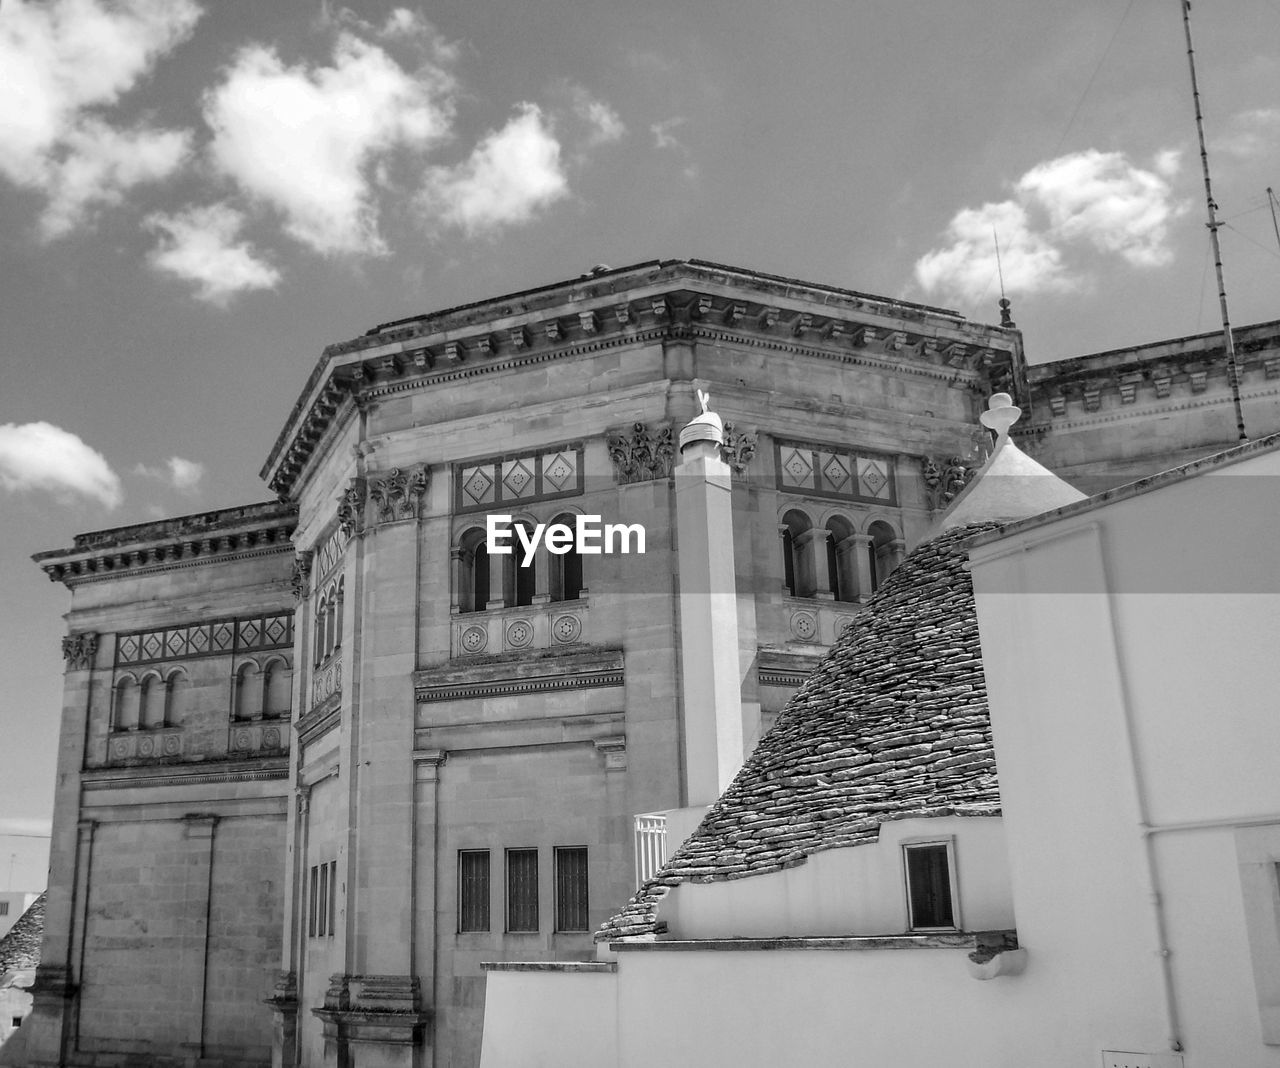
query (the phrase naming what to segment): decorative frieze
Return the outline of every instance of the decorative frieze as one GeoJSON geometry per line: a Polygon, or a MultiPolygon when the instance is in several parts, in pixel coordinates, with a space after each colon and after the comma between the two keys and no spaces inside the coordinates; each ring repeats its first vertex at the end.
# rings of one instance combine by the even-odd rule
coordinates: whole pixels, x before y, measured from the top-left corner
{"type": "Polygon", "coordinates": [[[62,637],[62,653],[69,670],[85,670],[91,667],[97,649],[98,637],[97,632],[82,632],[70,635],[62,637]]]}
{"type": "Polygon", "coordinates": [[[429,473],[427,464],[420,464],[408,469],[393,468],[385,475],[370,478],[368,482],[368,492],[375,524],[417,518],[421,499],[425,493],[428,485],[429,473]]]}
{"type": "Polygon", "coordinates": [[[758,443],[758,433],[738,429],[735,424],[730,422],[724,424],[725,442],[722,448],[723,459],[731,468],[735,475],[743,476],[755,454],[758,443]]]}
{"type": "Polygon", "coordinates": [[[775,463],[778,489],[787,492],[865,503],[896,505],[897,499],[892,457],[858,451],[839,446],[782,441],[775,442],[775,463]]]}
{"type": "Polygon", "coordinates": [[[277,722],[256,722],[252,723],[233,723],[229,729],[227,749],[230,755],[235,758],[246,758],[260,756],[277,756],[288,748],[287,725],[277,722]]]}
{"type": "Polygon", "coordinates": [[[620,485],[663,479],[670,477],[675,450],[673,432],[670,425],[660,424],[651,428],[640,422],[635,422],[629,431],[616,431],[606,434],[606,445],[615,470],[615,480],[620,485]]]}
{"type": "Polygon", "coordinates": [[[332,696],[341,692],[342,684],[342,665],[341,658],[334,656],[324,666],[315,672],[312,683],[312,707],[318,706],[332,696]]]}
{"type": "Polygon", "coordinates": [[[180,759],[183,753],[182,729],[177,727],[114,732],[108,737],[107,750],[107,764],[116,764],[139,760],[180,759]]]}
{"type": "Polygon", "coordinates": [[[927,456],[921,459],[922,471],[929,507],[935,511],[945,508],[952,501],[974,476],[976,470],[965,463],[961,457],[953,456],[944,459],[927,456]]]}
{"type": "Polygon", "coordinates": [[[579,495],[583,492],[583,445],[577,443],[557,448],[454,465],[455,510],[459,512],[486,511],[547,500],[579,495]]]}
{"type": "Polygon", "coordinates": [[[293,643],[293,613],[273,613],[238,619],[229,619],[121,634],[116,643],[116,666],[237,653],[291,648],[293,643]]]}

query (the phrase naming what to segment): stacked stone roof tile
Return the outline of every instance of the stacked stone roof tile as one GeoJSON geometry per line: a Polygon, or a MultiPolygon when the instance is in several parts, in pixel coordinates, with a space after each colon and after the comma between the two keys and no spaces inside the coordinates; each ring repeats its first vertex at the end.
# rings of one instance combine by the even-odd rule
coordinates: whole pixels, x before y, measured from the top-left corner
{"type": "Polygon", "coordinates": [[[10,930],[0,940],[0,975],[36,968],[40,962],[43,934],[46,894],[42,893],[27,909],[10,930]]]}
{"type": "Polygon", "coordinates": [[[822,850],[874,842],[886,820],[951,815],[990,815],[999,813],[999,794],[972,585],[966,566],[968,541],[997,524],[976,523],[951,530],[919,546],[889,578],[801,687],[693,835],[597,934],[596,941],[655,934],[659,901],[677,884],[748,877],[783,870],[822,850]]]}

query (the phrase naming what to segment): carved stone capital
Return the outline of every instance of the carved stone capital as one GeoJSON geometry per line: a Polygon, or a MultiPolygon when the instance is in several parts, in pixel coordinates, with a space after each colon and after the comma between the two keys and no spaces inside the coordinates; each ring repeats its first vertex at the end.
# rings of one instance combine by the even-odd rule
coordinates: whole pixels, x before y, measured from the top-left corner
{"type": "Polygon", "coordinates": [[[965,464],[961,457],[955,456],[944,459],[926,456],[921,458],[923,480],[925,484],[929,507],[935,511],[946,507],[964,488],[975,474],[975,469],[965,464]]]}
{"type": "Polygon", "coordinates": [[[615,479],[621,485],[667,478],[671,474],[674,451],[673,431],[669,425],[658,425],[652,428],[636,421],[628,431],[617,431],[606,434],[606,445],[615,469],[615,479]]]}
{"type": "Polygon", "coordinates": [[[69,670],[85,670],[91,667],[97,648],[98,636],[96,632],[87,631],[62,637],[62,653],[66,661],[69,670]]]}
{"type": "Polygon", "coordinates": [[[310,581],[313,559],[313,551],[307,550],[296,554],[293,564],[291,582],[291,588],[296,601],[300,601],[306,598],[310,592],[310,581]]]}
{"type": "Polygon", "coordinates": [[[421,497],[425,494],[429,480],[429,472],[426,464],[420,464],[408,469],[394,468],[385,474],[370,478],[368,489],[375,524],[418,518],[421,497]]]}
{"type": "Polygon", "coordinates": [[[338,500],[337,512],[340,526],[344,534],[349,537],[362,534],[364,530],[364,514],[365,480],[360,477],[353,477],[338,500]]]}
{"type": "Polygon", "coordinates": [[[755,454],[758,442],[758,436],[756,432],[738,429],[732,422],[724,424],[725,442],[722,448],[722,456],[736,476],[743,476],[755,454]]]}

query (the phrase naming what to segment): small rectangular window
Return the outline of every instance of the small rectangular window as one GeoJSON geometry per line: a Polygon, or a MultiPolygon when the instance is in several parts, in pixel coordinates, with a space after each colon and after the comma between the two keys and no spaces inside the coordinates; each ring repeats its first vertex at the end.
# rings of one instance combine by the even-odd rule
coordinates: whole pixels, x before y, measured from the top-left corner
{"type": "Polygon", "coordinates": [[[11,1018],[12,1020],[12,1027],[15,1029],[21,1027],[23,1021],[23,1017],[19,1016],[15,1016],[11,1018]]]}
{"type": "Polygon", "coordinates": [[[904,846],[910,925],[911,929],[927,929],[950,928],[955,927],[952,894],[950,847],[948,843],[928,843],[904,846]]]}
{"type": "Polygon", "coordinates": [[[328,912],[328,934],[331,938],[335,932],[337,887],[336,878],[336,861],[330,861],[329,866],[329,889],[328,912]]]}
{"type": "Polygon", "coordinates": [[[9,915],[10,902],[6,901],[0,901],[0,916],[9,915]]]}
{"type": "Polygon", "coordinates": [[[572,847],[555,849],[556,930],[562,932],[589,931],[587,847],[572,847]]]}
{"type": "Polygon", "coordinates": [[[536,932],[538,928],[538,851],[534,849],[509,849],[506,853],[507,877],[507,931],[512,932],[536,932]]]}
{"type": "Polygon", "coordinates": [[[459,854],[459,903],[458,928],[460,932],[488,932],[490,928],[490,854],[488,850],[461,850],[459,854]]]}
{"type": "Polygon", "coordinates": [[[319,873],[318,866],[312,866],[310,870],[308,904],[308,937],[315,937],[317,932],[317,908],[319,873]]]}

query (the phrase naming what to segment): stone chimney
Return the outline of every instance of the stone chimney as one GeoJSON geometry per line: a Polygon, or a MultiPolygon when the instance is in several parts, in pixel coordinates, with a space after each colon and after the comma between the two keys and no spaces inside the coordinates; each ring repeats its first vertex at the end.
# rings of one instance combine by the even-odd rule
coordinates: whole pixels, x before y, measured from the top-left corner
{"type": "Polygon", "coordinates": [[[685,806],[711,805],[725,789],[744,761],[731,478],[731,470],[721,457],[724,434],[722,419],[708,408],[709,397],[700,389],[697,394],[702,410],[679,434],[681,461],[675,470],[684,755],[685,759],[685,806]]]}

